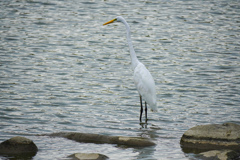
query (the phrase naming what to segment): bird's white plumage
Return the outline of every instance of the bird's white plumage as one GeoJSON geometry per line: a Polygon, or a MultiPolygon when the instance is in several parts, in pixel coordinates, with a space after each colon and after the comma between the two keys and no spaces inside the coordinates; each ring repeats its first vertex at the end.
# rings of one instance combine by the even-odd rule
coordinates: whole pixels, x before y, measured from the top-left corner
{"type": "Polygon", "coordinates": [[[134,77],[134,82],[138,91],[139,95],[142,96],[143,100],[145,100],[150,107],[152,111],[157,111],[157,106],[156,95],[155,84],[154,80],[152,76],[145,66],[140,62],[139,61],[136,56],[132,43],[130,33],[130,28],[128,24],[123,17],[119,16],[114,19],[104,24],[105,25],[111,23],[112,23],[115,21],[122,22],[125,26],[126,27],[127,39],[130,51],[131,61],[133,71],[134,69],[133,79],[134,77]]]}
{"type": "Polygon", "coordinates": [[[156,96],[155,83],[153,78],[149,71],[146,68],[140,61],[134,70],[134,74],[133,76],[135,85],[138,91],[138,92],[147,103],[150,106],[151,110],[156,112],[157,111],[156,96]]]}

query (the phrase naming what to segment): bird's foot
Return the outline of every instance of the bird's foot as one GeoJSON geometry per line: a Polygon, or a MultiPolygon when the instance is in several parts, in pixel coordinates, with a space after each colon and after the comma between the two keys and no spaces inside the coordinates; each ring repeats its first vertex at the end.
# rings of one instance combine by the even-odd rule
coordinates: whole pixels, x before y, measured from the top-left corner
{"type": "Polygon", "coordinates": [[[140,122],[141,129],[142,128],[147,128],[147,123],[145,122],[140,122]]]}

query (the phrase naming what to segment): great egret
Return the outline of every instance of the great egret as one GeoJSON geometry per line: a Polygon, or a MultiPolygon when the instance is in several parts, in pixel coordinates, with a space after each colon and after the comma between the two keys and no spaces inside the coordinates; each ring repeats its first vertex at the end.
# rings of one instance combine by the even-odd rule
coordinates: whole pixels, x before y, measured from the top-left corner
{"type": "Polygon", "coordinates": [[[138,59],[134,50],[131,39],[130,34],[130,28],[128,24],[123,17],[119,16],[118,16],[112,20],[105,23],[102,25],[106,25],[110,23],[117,22],[121,22],[125,25],[127,34],[127,40],[129,47],[130,51],[131,61],[132,68],[134,72],[133,76],[135,85],[138,91],[140,98],[140,103],[141,107],[140,112],[140,123],[142,120],[142,114],[143,112],[142,97],[144,101],[145,99],[145,120],[147,123],[147,104],[149,105],[152,111],[157,111],[156,92],[155,87],[155,83],[153,78],[149,71],[146,68],[138,59]]]}

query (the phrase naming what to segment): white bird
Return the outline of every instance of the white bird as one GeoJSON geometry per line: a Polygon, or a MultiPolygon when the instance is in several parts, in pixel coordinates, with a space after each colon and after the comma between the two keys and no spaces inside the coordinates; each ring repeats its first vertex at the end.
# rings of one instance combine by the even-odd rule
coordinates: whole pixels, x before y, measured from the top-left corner
{"type": "Polygon", "coordinates": [[[143,107],[142,104],[142,97],[144,101],[145,99],[145,120],[147,123],[147,104],[150,106],[151,110],[156,112],[157,110],[156,94],[155,83],[153,78],[149,71],[146,68],[138,59],[134,50],[131,39],[130,32],[130,28],[128,24],[123,17],[119,16],[116,17],[116,18],[110,21],[103,24],[104,25],[115,22],[121,22],[125,25],[127,34],[127,41],[129,46],[131,59],[131,65],[134,72],[133,76],[135,85],[139,94],[140,98],[141,109],[140,110],[140,123],[142,120],[143,107]]]}

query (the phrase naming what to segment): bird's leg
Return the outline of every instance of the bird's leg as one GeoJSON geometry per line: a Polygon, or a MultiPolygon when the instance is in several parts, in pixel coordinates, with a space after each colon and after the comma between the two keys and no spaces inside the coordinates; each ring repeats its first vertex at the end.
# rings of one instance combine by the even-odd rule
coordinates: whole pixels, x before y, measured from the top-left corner
{"type": "Polygon", "coordinates": [[[142,115],[143,109],[142,102],[142,98],[140,94],[140,103],[141,107],[140,112],[140,123],[142,120],[142,115]]]}
{"type": "Polygon", "coordinates": [[[146,117],[145,122],[147,122],[147,104],[145,100],[145,119],[146,117]]]}

